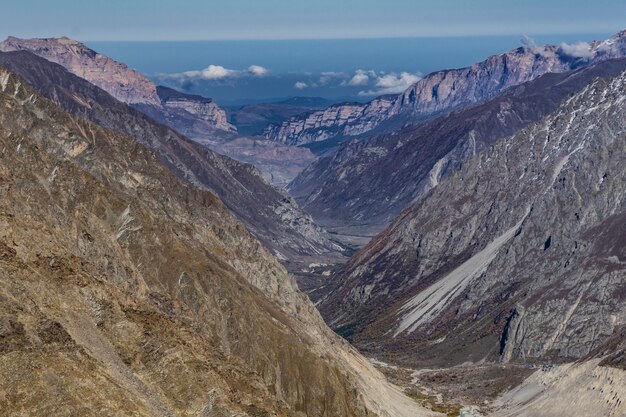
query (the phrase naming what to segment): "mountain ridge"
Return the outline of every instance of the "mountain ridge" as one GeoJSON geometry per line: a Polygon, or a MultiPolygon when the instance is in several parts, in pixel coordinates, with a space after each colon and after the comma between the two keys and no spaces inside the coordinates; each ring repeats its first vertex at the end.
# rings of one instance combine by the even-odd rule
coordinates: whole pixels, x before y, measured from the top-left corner
{"type": "Polygon", "coordinates": [[[266,138],[280,142],[300,145],[312,142],[328,140],[332,138],[344,138],[361,135],[394,118],[400,117],[403,123],[407,122],[404,117],[422,119],[468,104],[478,103],[495,96],[507,88],[533,79],[547,72],[561,72],[577,68],[580,65],[606,59],[626,56],[626,31],[622,31],[602,42],[596,41],[589,44],[588,54],[584,56],[572,55],[559,46],[523,46],[503,54],[494,55],[479,63],[464,68],[436,71],[426,76],[408,88],[404,93],[394,96],[381,96],[368,103],[358,104],[336,105],[324,110],[288,120],[279,125],[269,126],[265,132],[266,138]]]}

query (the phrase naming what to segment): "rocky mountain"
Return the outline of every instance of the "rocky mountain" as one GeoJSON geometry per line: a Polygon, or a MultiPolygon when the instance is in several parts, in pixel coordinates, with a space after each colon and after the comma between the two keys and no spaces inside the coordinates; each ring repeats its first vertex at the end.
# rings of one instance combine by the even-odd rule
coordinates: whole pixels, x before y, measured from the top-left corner
{"type": "Polygon", "coordinates": [[[327,109],[292,118],[278,125],[268,126],[264,135],[269,139],[281,142],[300,145],[318,141],[356,136],[370,131],[395,118],[402,123],[419,120],[466,105],[483,102],[497,95],[508,88],[534,79],[548,72],[564,72],[599,61],[626,56],[626,31],[622,31],[606,41],[589,43],[587,50],[573,52],[569,48],[561,46],[524,46],[503,54],[492,56],[481,62],[465,68],[445,70],[431,73],[410,87],[402,94],[395,96],[380,97],[369,103],[363,104],[348,103],[344,105],[335,105],[327,109]]]}
{"type": "Polygon", "coordinates": [[[392,219],[417,198],[436,186],[445,177],[461,168],[465,162],[501,138],[508,136],[554,111],[568,97],[581,90],[597,77],[615,76],[626,69],[626,59],[606,61],[566,73],[549,73],[529,82],[513,87],[486,103],[466,107],[422,124],[410,126],[388,135],[382,135],[365,141],[355,140],[344,143],[336,153],[321,158],[306,169],[289,186],[289,191],[306,211],[312,214],[315,220],[328,227],[340,227],[344,230],[352,229],[357,234],[374,234],[385,228],[392,219]]]}
{"type": "Polygon", "coordinates": [[[269,125],[264,132],[264,136],[268,139],[291,145],[299,145],[326,140],[338,136],[355,136],[370,130],[382,122],[388,113],[392,112],[396,96],[382,96],[368,103],[353,103],[339,104],[320,110],[293,117],[279,124],[269,125]]]}
{"type": "Polygon", "coordinates": [[[48,60],[59,64],[74,74],[86,80],[108,92],[117,99],[127,104],[140,104],[156,106],[161,106],[161,101],[157,95],[156,86],[149,79],[139,72],[130,68],[124,64],[113,60],[106,56],[96,52],[81,43],[66,37],[58,38],[32,39],[22,39],[10,36],[4,41],[0,43],[0,51],[5,52],[27,50],[48,60]]]}
{"type": "Polygon", "coordinates": [[[168,87],[158,86],[157,92],[162,104],[169,112],[171,118],[177,120],[184,120],[188,113],[195,118],[209,123],[212,127],[226,131],[236,131],[235,127],[228,122],[225,111],[217,106],[217,104],[211,99],[196,95],[182,93],[168,87]]]}
{"type": "Polygon", "coordinates": [[[288,99],[266,103],[256,103],[237,106],[226,107],[226,111],[230,122],[237,127],[237,131],[241,134],[245,135],[258,136],[262,135],[266,127],[271,124],[279,124],[291,117],[303,114],[311,111],[325,108],[333,104],[324,98],[308,97],[293,97],[288,99]]]}
{"type": "Polygon", "coordinates": [[[325,326],[319,314],[279,263],[246,230],[212,193],[184,184],[159,163],[159,156],[133,138],[65,113],[6,69],[0,69],[0,189],[0,376],[0,409],[9,415],[63,415],[212,416],[303,416],[399,416],[430,415],[392,386],[357,353],[325,326]]]}
{"type": "Polygon", "coordinates": [[[598,79],[565,100],[554,112],[480,152],[401,213],[387,229],[357,253],[334,279],[330,295],[318,305],[329,323],[364,351],[392,362],[413,366],[439,366],[483,361],[522,362],[536,361],[557,362],[578,360],[603,349],[603,356],[612,351],[617,359],[624,348],[606,341],[618,339],[626,322],[626,228],[626,73],[598,79]]]}
{"type": "Polygon", "coordinates": [[[225,112],[217,106],[213,100],[198,96],[189,95],[164,87],[159,88],[144,75],[122,63],[100,54],[77,41],[67,38],[21,39],[9,36],[5,41],[0,43],[0,51],[6,52],[26,50],[64,67],[69,71],[106,91],[120,101],[134,106],[165,122],[172,120],[181,123],[203,123],[203,128],[235,131],[234,127],[227,122],[225,112]]]}
{"type": "Polygon", "coordinates": [[[340,249],[297,205],[291,197],[266,183],[259,172],[253,167],[218,154],[204,146],[187,138],[116,99],[101,89],[70,73],[58,65],[25,51],[0,53],[0,64],[5,65],[20,76],[40,93],[71,113],[92,121],[107,128],[129,135],[142,144],[154,150],[158,158],[178,176],[194,186],[214,192],[254,235],[283,260],[293,260],[302,256],[306,257],[340,249]]]}

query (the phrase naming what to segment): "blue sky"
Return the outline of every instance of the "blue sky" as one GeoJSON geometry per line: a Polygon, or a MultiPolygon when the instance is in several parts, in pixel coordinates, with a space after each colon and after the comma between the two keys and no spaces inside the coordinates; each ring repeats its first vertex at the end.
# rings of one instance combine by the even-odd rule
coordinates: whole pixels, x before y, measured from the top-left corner
{"type": "Polygon", "coordinates": [[[237,39],[300,39],[433,36],[605,33],[615,32],[626,25],[626,0],[330,0],[66,0],[23,0],[4,2],[0,16],[0,36],[36,37],[65,35],[82,40],[192,40],[237,39]]]}

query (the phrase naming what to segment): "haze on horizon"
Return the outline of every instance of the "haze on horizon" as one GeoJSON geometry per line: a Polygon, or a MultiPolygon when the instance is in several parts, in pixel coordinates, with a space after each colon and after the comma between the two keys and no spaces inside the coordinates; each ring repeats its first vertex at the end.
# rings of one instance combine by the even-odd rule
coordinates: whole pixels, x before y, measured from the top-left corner
{"type": "Polygon", "coordinates": [[[611,0],[530,0],[522,2],[495,0],[389,0],[383,3],[375,0],[263,0],[240,0],[216,1],[188,0],[184,2],[169,0],[110,0],[106,2],[91,0],[59,0],[52,2],[45,0],[24,0],[4,7],[0,19],[0,36],[37,37],[67,36],[84,41],[126,40],[216,40],[372,38],[508,35],[574,34],[579,33],[611,33],[622,28],[626,14],[626,2],[611,0]]]}

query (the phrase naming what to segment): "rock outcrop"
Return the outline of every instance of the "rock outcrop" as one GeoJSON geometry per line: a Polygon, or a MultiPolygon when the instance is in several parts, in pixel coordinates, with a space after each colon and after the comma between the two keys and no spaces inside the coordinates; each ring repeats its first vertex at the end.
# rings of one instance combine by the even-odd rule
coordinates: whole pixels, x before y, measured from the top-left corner
{"type": "Polygon", "coordinates": [[[184,119],[188,114],[198,119],[209,123],[211,127],[226,131],[236,131],[235,127],[228,122],[225,111],[219,107],[212,99],[196,95],[185,94],[173,89],[167,87],[157,86],[157,93],[164,107],[172,114],[172,118],[184,119]]]}
{"type": "Polygon", "coordinates": [[[442,365],[485,360],[521,361],[525,360],[566,361],[584,357],[606,341],[626,320],[626,294],[623,283],[626,276],[626,186],[626,72],[615,77],[600,78],[563,102],[556,111],[476,155],[400,214],[389,227],[355,255],[334,279],[335,287],[319,307],[330,324],[364,350],[406,364],[442,365]]]}
{"type": "Polygon", "coordinates": [[[353,136],[369,131],[382,122],[392,110],[395,100],[395,96],[382,96],[366,104],[358,103],[352,103],[333,105],[328,108],[293,117],[279,124],[268,126],[263,133],[266,138],[279,142],[292,145],[301,145],[326,140],[340,135],[353,136]]]}
{"type": "Polygon", "coordinates": [[[393,387],[358,354],[326,327],[311,303],[277,261],[246,230],[212,193],[184,184],[159,163],[158,156],[133,138],[66,114],[4,68],[0,72],[0,284],[0,407],[8,415],[78,414],[87,416],[130,414],[139,416],[230,415],[402,416],[429,415],[393,387]]]}
{"type": "Polygon", "coordinates": [[[403,123],[422,119],[436,114],[450,111],[461,106],[477,103],[490,99],[508,88],[534,79],[548,72],[564,72],[599,61],[626,56],[626,30],[603,42],[592,42],[585,54],[573,55],[560,46],[524,46],[503,54],[492,56],[481,62],[465,68],[439,71],[430,74],[410,87],[402,95],[381,97],[366,104],[355,104],[335,105],[327,109],[292,118],[278,125],[270,126],[265,130],[265,136],[269,139],[298,145],[335,138],[344,138],[364,134],[397,117],[403,123]]]}

